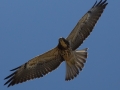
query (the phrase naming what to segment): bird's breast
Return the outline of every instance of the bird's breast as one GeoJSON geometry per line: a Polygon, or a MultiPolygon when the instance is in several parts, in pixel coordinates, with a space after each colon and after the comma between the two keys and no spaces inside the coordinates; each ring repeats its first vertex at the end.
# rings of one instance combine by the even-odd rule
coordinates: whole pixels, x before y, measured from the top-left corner
{"type": "Polygon", "coordinates": [[[61,52],[61,56],[65,59],[63,60],[69,61],[70,57],[72,53],[72,51],[68,49],[66,50],[62,50],[61,52]]]}
{"type": "Polygon", "coordinates": [[[67,64],[72,65],[76,64],[75,63],[75,58],[74,51],[70,50],[72,49],[66,49],[68,50],[63,50],[61,54],[62,54],[63,59],[65,60],[67,64]]]}

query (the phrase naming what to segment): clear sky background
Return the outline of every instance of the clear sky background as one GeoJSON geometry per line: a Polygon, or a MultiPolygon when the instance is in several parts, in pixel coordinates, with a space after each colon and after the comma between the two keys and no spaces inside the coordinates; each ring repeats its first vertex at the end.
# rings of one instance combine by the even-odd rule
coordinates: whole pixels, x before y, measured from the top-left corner
{"type": "Polygon", "coordinates": [[[120,0],[108,0],[108,5],[95,27],[91,34],[78,49],[82,49],[87,47],[89,48],[88,53],[88,58],[84,68],[77,77],[73,80],[69,81],[65,81],[65,76],[66,70],[65,63],[63,63],[54,71],[43,77],[43,78],[31,80],[21,84],[19,84],[9,88],[3,84],[7,81],[3,79],[10,74],[11,74],[10,70],[26,62],[37,55],[41,54],[55,47],[58,43],[59,37],[67,37],[78,21],[91,7],[95,2],[95,0],[0,0],[0,73],[1,71],[0,78],[0,90],[8,90],[6,89],[13,90],[120,90],[120,0]]]}

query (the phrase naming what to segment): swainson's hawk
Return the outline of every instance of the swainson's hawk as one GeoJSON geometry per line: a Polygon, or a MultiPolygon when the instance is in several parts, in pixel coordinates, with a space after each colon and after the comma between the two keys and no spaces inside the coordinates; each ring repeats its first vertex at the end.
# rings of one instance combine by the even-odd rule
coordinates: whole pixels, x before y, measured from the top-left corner
{"type": "Polygon", "coordinates": [[[67,38],[59,38],[59,42],[57,46],[51,50],[41,55],[35,57],[24,64],[16,68],[11,70],[12,71],[14,71],[15,72],[5,78],[5,79],[9,79],[8,80],[4,85],[8,84],[8,87],[20,83],[24,82],[31,79],[43,77],[45,75],[54,70],[64,61],[66,62],[66,74],[65,81],[70,80],[77,76],[84,66],[85,61],[86,63],[87,53],[87,48],[86,48],[82,50],[76,50],[83,42],[89,35],[92,31],[96,23],[106,7],[106,6],[108,3],[106,2],[107,0],[102,1],[102,0],[101,1],[97,3],[97,0],[95,3],[92,7],[79,21],[75,27],[67,38]]]}

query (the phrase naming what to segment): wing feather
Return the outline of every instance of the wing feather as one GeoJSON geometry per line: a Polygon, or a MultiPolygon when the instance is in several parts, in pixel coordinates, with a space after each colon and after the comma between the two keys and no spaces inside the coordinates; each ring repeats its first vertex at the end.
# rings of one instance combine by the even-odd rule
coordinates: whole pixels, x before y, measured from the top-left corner
{"type": "Polygon", "coordinates": [[[92,7],[79,21],[75,27],[67,38],[67,39],[70,43],[73,51],[74,50],[77,49],[89,35],[92,31],[96,23],[103,12],[105,8],[108,3],[106,2],[107,0],[102,1],[102,0],[101,1],[97,3],[97,0],[95,3],[92,7]]]}
{"type": "Polygon", "coordinates": [[[12,86],[16,84],[24,82],[31,79],[43,77],[45,75],[55,69],[60,65],[63,60],[64,59],[60,56],[59,51],[59,49],[57,48],[55,48],[49,51],[44,54],[38,56],[32,59],[23,65],[20,66],[16,68],[11,70],[11,71],[15,71],[15,72],[5,78],[5,79],[9,79],[8,80],[4,85],[8,84],[8,88],[10,86],[12,86]]]}

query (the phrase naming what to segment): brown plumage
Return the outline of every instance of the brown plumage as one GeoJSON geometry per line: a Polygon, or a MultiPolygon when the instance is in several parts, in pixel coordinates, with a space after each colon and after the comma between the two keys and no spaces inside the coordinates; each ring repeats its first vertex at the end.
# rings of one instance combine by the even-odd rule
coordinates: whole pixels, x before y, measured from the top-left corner
{"type": "Polygon", "coordinates": [[[78,75],[80,70],[84,67],[84,63],[86,62],[87,54],[87,48],[82,50],[76,50],[83,42],[89,35],[92,31],[96,23],[103,12],[105,8],[108,3],[106,2],[107,0],[102,1],[102,0],[101,1],[97,3],[97,0],[95,3],[92,7],[79,21],[68,37],[66,39],[64,38],[60,38],[57,46],[51,50],[30,60],[24,64],[16,68],[11,70],[12,71],[14,71],[15,72],[5,78],[5,79],[9,79],[8,80],[4,85],[8,84],[8,87],[20,83],[24,82],[31,79],[43,77],[45,75],[54,70],[64,61],[66,61],[66,76],[65,80],[70,80],[77,76],[78,75]]]}

